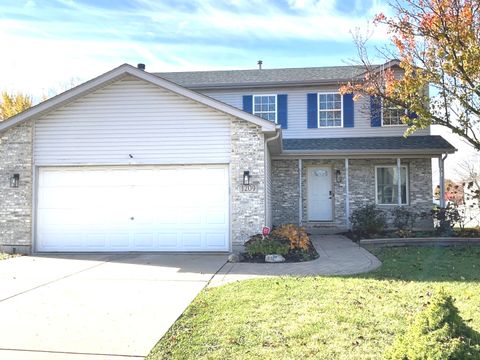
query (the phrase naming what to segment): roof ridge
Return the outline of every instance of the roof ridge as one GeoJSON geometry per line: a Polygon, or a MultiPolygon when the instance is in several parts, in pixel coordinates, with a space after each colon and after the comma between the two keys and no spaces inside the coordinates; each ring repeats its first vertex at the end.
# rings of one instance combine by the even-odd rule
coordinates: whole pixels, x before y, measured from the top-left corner
{"type": "MultiPolygon", "coordinates": [[[[204,70],[182,71],[174,71],[156,72],[152,72],[152,74],[174,74],[197,73],[220,72],[229,72],[252,71],[266,71],[289,70],[298,70],[319,69],[323,69],[346,68],[363,68],[363,65],[332,65],[330,66],[321,66],[299,67],[288,67],[278,68],[246,69],[235,69],[213,70],[204,70]]],[[[380,66],[378,65],[371,65],[374,66],[380,66]]]]}

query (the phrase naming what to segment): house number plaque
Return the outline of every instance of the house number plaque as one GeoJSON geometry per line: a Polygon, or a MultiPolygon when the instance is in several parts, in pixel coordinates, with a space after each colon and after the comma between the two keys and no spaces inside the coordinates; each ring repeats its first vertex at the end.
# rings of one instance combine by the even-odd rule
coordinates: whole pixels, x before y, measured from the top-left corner
{"type": "Polygon", "coordinates": [[[243,185],[243,184],[238,187],[240,188],[240,192],[247,193],[254,193],[258,192],[258,186],[255,184],[243,185]]]}

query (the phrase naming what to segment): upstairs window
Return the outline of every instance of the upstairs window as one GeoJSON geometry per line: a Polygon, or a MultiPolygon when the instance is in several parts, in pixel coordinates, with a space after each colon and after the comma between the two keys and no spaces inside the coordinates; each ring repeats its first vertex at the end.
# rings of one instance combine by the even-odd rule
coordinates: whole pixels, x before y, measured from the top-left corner
{"type": "Polygon", "coordinates": [[[319,93],[318,96],[318,127],[343,127],[342,118],[342,96],[338,93],[319,93]]]}
{"type": "Polygon", "coordinates": [[[253,95],[253,114],[267,120],[277,123],[277,95],[253,95]]]}
{"type": "Polygon", "coordinates": [[[402,122],[402,116],[406,115],[406,110],[385,100],[384,99],[382,109],[382,126],[402,126],[406,125],[402,122]]]}

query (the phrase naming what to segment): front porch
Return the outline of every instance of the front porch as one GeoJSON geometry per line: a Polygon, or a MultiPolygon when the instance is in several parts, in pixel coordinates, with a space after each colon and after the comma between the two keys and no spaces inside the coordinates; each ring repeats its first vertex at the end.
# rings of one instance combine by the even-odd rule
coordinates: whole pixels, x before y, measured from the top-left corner
{"type": "MultiPolygon", "coordinates": [[[[337,233],[350,229],[349,217],[354,210],[366,204],[374,204],[388,213],[397,206],[403,206],[418,212],[429,212],[432,207],[432,175],[431,156],[396,156],[380,155],[359,157],[352,154],[351,156],[315,156],[277,157],[272,160],[272,224],[294,223],[306,227],[310,233],[337,233]]],[[[424,220],[416,225],[420,228],[431,228],[433,224],[428,220],[424,220]]],[[[390,225],[393,219],[389,219],[390,225]]]]}

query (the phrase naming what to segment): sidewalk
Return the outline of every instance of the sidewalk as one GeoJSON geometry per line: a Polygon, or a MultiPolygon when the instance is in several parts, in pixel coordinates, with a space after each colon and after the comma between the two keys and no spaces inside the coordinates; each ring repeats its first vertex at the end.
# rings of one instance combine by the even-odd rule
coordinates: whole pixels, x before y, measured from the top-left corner
{"type": "Polygon", "coordinates": [[[311,235],[312,241],[319,255],[318,259],[311,261],[299,263],[284,263],[278,264],[260,263],[227,263],[214,277],[208,285],[212,287],[223,285],[227,283],[253,278],[274,276],[293,275],[301,276],[316,275],[347,275],[368,272],[379,267],[381,263],[376,257],[347,238],[340,235],[311,235]]]}

